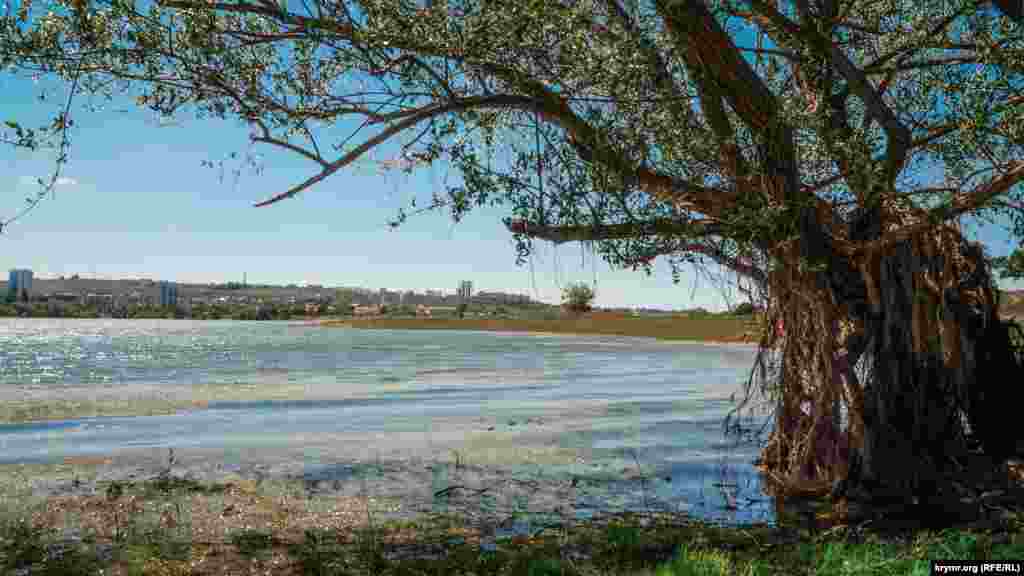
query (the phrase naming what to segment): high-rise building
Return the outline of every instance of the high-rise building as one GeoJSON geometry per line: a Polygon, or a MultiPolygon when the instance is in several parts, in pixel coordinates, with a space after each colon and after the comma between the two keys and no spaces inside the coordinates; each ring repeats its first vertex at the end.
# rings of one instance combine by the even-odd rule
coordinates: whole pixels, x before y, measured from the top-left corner
{"type": "Polygon", "coordinates": [[[176,306],[177,302],[177,287],[175,283],[164,281],[160,281],[159,286],[159,305],[163,307],[172,306],[176,306]]]}
{"type": "Polygon", "coordinates": [[[26,269],[11,269],[9,273],[8,288],[9,293],[17,300],[28,300],[32,295],[33,274],[32,270],[26,269]]]}
{"type": "Polygon", "coordinates": [[[460,304],[464,303],[468,304],[472,296],[472,281],[465,280],[467,281],[461,281],[458,287],[457,292],[458,301],[460,304]]]}

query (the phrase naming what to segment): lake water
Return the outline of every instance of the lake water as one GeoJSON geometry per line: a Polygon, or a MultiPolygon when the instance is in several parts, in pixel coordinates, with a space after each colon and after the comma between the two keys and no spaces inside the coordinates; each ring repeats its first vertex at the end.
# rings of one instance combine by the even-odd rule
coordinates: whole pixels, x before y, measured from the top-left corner
{"type": "Polygon", "coordinates": [[[59,462],[76,457],[113,457],[120,472],[158,469],[173,447],[178,465],[197,475],[230,473],[300,477],[313,489],[329,487],[342,492],[369,480],[380,494],[429,494],[453,482],[454,472],[469,476],[458,481],[529,486],[521,492],[543,507],[570,498],[577,515],[621,509],[655,508],[726,521],[773,520],[752,464],[757,446],[738,445],[722,433],[722,422],[752,363],[753,347],[659,342],[650,339],[455,331],[355,330],[279,322],[124,320],[0,319],[0,403],[8,410],[52,415],[45,421],[0,424],[0,464],[59,462]],[[540,485],[522,479],[537,478],[563,488],[571,478],[573,490],[545,500],[540,485]]]}

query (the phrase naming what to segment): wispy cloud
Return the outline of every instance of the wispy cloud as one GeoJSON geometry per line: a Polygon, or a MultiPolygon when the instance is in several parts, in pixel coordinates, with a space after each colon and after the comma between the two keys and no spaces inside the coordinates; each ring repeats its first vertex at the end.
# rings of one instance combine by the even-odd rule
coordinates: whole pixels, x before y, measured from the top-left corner
{"type": "Polygon", "coordinates": [[[67,177],[59,177],[56,181],[56,185],[65,186],[74,186],[79,183],[73,178],[67,177]]]}

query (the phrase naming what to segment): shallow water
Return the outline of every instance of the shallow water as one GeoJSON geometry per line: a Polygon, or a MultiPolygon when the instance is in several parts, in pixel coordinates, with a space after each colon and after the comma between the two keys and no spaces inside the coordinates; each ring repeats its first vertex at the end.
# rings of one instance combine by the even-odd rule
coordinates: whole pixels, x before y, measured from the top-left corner
{"type": "Polygon", "coordinates": [[[771,510],[752,467],[756,446],[733,446],[720,427],[752,362],[754,348],[661,342],[645,339],[457,331],[358,330],[293,324],[219,321],[4,319],[0,321],[0,403],[42,412],[59,403],[61,420],[0,424],[0,464],[60,462],[73,457],[113,457],[109,473],[158,469],[167,461],[167,448],[174,448],[178,465],[196,474],[253,473],[301,478],[309,485],[345,490],[346,482],[371,483],[378,494],[430,493],[456,482],[509,484],[509,478],[545,478],[553,488],[576,478],[571,496],[553,494],[547,502],[538,487],[523,490],[539,506],[551,506],[569,496],[578,514],[637,507],[688,511],[701,517],[731,521],[771,520],[771,510]],[[174,413],[143,416],[157,405],[174,413]],[[390,467],[391,474],[366,475],[390,467]]]}

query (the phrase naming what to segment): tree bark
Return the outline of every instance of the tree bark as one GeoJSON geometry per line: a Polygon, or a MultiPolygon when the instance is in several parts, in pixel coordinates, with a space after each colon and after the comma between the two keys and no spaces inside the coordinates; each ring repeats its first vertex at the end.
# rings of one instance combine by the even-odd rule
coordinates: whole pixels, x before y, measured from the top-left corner
{"type": "Polygon", "coordinates": [[[975,274],[942,293],[942,314],[947,326],[956,329],[941,336],[956,346],[915,343],[913,331],[915,298],[919,298],[921,272],[941,267],[955,255],[943,252],[930,259],[916,254],[907,240],[888,250],[879,265],[880,307],[866,316],[866,330],[872,337],[871,353],[872,375],[864,390],[864,442],[860,452],[860,477],[852,479],[868,488],[873,498],[898,500],[907,503],[940,502],[944,494],[952,493],[951,485],[966,458],[969,437],[975,439],[997,466],[1015,453],[1022,435],[1019,427],[1009,426],[1016,406],[1020,406],[1024,377],[1024,360],[1011,344],[1008,325],[997,318],[998,303],[978,297],[971,307],[960,301],[961,294],[992,288],[984,257],[961,240],[957,248],[965,258],[974,260],[975,274]],[[954,351],[956,355],[944,357],[944,349],[954,351]]]}
{"type": "Polygon", "coordinates": [[[937,465],[933,453],[934,445],[945,446],[946,437],[955,433],[955,428],[946,426],[950,415],[943,413],[944,393],[949,384],[941,369],[941,361],[930,352],[920,355],[914,351],[911,328],[914,293],[914,260],[910,245],[905,242],[896,247],[881,260],[879,280],[881,301],[879,313],[868,318],[867,326],[874,336],[872,355],[874,377],[866,390],[864,411],[865,433],[861,464],[863,479],[874,484],[876,496],[897,496],[908,501],[917,496],[931,496],[922,492],[935,485],[934,475],[937,465]]]}

